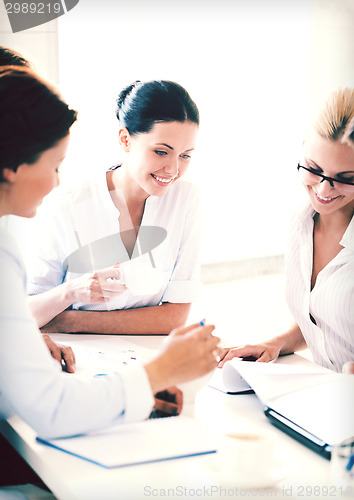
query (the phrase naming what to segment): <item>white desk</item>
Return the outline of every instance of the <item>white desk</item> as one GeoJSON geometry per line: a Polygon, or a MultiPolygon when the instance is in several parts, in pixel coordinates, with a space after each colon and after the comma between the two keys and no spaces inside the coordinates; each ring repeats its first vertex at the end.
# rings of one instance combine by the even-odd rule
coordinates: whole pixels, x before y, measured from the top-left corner
{"type": "MultiPolygon", "coordinates": [[[[35,432],[18,417],[13,417],[0,424],[0,431],[25,459],[60,500],[138,500],[148,498],[225,498],[242,496],[255,497],[259,496],[285,498],[340,498],[342,493],[330,485],[330,462],[305,447],[272,426],[264,416],[260,402],[254,395],[227,395],[206,386],[197,395],[195,404],[186,404],[183,413],[204,421],[208,426],[218,429],[239,429],[250,425],[254,428],[272,430],[279,439],[279,449],[287,469],[286,477],[275,486],[266,490],[250,491],[242,490],[230,480],[226,483],[218,477],[217,454],[174,460],[110,470],[105,469],[51,448],[37,444],[35,432]],[[328,490],[320,490],[328,484],[328,490]]],[[[116,336],[70,335],[58,334],[53,336],[54,340],[74,346],[79,341],[81,345],[100,345],[105,349],[113,349],[116,336]]],[[[164,337],[157,336],[122,336],[122,338],[139,346],[157,349],[164,337]]]]}

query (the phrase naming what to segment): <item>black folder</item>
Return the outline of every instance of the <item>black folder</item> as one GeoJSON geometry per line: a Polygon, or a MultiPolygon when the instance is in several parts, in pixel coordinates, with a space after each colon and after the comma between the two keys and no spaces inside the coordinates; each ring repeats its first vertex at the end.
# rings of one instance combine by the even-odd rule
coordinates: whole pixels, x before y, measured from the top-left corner
{"type": "Polygon", "coordinates": [[[300,442],[318,453],[327,459],[331,459],[331,447],[346,439],[354,437],[354,375],[341,375],[336,381],[310,387],[267,401],[264,407],[264,413],[272,424],[300,442]]]}

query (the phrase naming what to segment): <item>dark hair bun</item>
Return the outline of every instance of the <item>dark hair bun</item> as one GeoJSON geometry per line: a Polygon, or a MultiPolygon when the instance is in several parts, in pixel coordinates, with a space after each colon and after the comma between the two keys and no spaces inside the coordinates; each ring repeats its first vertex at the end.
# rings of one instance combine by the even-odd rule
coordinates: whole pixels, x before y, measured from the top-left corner
{"type": "Polygon", "coordinates": [[[198,108],[185,89],[175,82],[160,80],[153,80],[146,82],[137,81],[122,90],[118,96],[116,113],[121,127],[126,127],[131,135],[149,132],[155,123],[177,121],[179,122],[190,121],[199,125],[199,115],[198,108]]]}
{"type": "Polygon", "coordinates": [[[137,85],[137,84],[141,83],[140,80],[136,80],[136,81],[123,89],[120,93],[117,99],[117,113],[121,109],[127,97],[137,85]]]}

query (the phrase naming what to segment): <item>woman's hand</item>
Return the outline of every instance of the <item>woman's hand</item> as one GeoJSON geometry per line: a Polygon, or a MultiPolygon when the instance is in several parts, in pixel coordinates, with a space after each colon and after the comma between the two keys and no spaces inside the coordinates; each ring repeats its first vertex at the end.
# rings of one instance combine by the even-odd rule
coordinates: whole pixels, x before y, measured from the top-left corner
{"type": "Polygon", "coordinates": [[[269,362],[275,359],[279,356],[282,345],[280,341],[274,339],[260,344],[250,345],[244,345],[239,347],[229,348],[220,349],[220,361],[218,365],[219,368],[222,368],[226,362],[236,357],[250,359],[259,362],[269,362]]]}
{"type": "MultiPolygon", "coordinates": [[[[81,302],[85,304],[96,304],[112,300],[118,295],[122,294],[126,289],[125,285],[119,282],[120,277],[119,264],[93,273],[88,273],[78,278],[73,279],[40,294],[28,297],[28,303],[31,311],[37,322],[39,328],[44,327],[43,331],[49,333],[60,331],[60,327],[56,327],[55,320],[60,313],[64,314],[71,311],[65,311],[70,305],[76,302],[81,302]]],[[[58,325],[62,324],[62,319],[60,319],[58,325]]]]}
{"type": "Polygon", "coordinates": [[[122,294],[126,290],[126,286],[119,282],[120,277],[119,264],[117,265],[97,271],[93,273],[88,273],[78,278],[71,280],[66,283],[66,297],[69,303],[80,302],[87,304],[92,304],[101,303],[112,300],[118,295],[122,294]]]}
{"type": "Polygon", "coordinates": [[[269,340],[259,344],[249,345],[245,345],[238,347],[220,349],[221,353],[219,355],[221,359],[217,367],[222,368],[225,363],[235,357],[246,358],[254,360],[258,362],[269,362],[275,359],[280,355],[291,354],[299,350],[307,348],[306,342],[298,325],[295,322],[288,331],[269,340]]]}
{"type": "Polygon", "coordinates": [[[75,356],[73,351],[71,347],[60,344],[55,343],[48,335],[43,335],[43,338],[53,358],[58,361],[63,370],[71,373],[75,373],[75,356]]]}
{"type": "Polygon", "coordinates": [[[216,367],[217,363],[218,350],[217,346],[220,339],[211,335],[215,325],[202,326],[198,323],[193,325],[174,330],[166,339],[161,351],[155,359],[145,365],[152,389],[154,393],[161,391],[168,387],[200,377],[206,374],[216,367]]]}

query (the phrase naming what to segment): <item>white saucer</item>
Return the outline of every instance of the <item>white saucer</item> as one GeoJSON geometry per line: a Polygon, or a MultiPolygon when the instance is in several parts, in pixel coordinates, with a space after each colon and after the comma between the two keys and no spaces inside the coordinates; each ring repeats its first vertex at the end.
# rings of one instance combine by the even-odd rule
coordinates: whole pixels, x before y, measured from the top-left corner
{"type": "Polygon", "coordinates": [[[214,471],[215,478],[220,485],[226,484],[236,486],[242,488],[248,489],[259,488],[265,488],[274,486],[280,481],[286,478],[288,474],[288,469],[284,466],[280,466],[264,473],[262,473],[255,471],[253,477],[237,477],[237,473],[226,473],[218,469],[214,471]]]}

